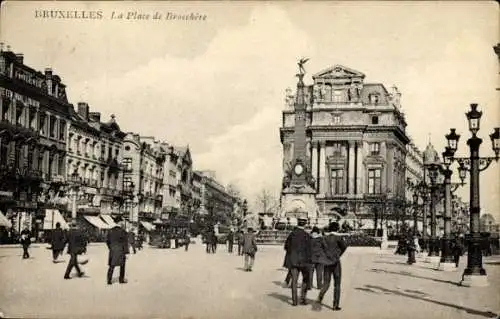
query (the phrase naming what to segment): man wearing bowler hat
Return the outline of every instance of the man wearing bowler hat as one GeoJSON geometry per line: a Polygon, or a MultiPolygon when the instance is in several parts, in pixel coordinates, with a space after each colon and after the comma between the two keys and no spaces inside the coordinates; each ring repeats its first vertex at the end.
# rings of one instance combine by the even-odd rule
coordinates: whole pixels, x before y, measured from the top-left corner
{"type": "Polygon", "coordinates": [[[333,311],[337,311],[341,310],[339,305],[340,301],[341,283],[341,263],[340,259],[347,248],[345,241],[337,233],[339,230],[339,224],[336,222],[331,222],[328,228],[328,232],[325,237],[325,253],[327,260],[324,270],[323,286],[319,294],[315,308],[319,310],[324,296],[328,290],[331,282],[331,277],[333,277],[334,283],[333,311]]]}
{"type": "Polygon", "coordinates": [[[304,226],[308,223],[306,219],[298,219],[298,225],[290,234],[287,238],[285,244],[285,249],[288,256],[288,264],[292,277],[292,283],[291,287],[292,291],[292,302],[293,306],[298,306],[297,284],[299,273],[302,273],[302,280],[300,302],[303,305],[307,305],[306,296],[309,282],[311,258],[311,239],[309,234],[304,230],[304,226]]]}
{"type": "Polygon", "coordinates": [[[109,250],[108,261],[107,284],[110,285],[112,284],[112,279],[114,268],[118,266],[120,267],[119,282],[123,284],[127,282],[125,278],[125,273],[126,255],[129,254],[129,247],[128,236],[127,232],[124,228],[124,221],[120,221],[116,226],[109,230],[106,243],[109,250]]]}

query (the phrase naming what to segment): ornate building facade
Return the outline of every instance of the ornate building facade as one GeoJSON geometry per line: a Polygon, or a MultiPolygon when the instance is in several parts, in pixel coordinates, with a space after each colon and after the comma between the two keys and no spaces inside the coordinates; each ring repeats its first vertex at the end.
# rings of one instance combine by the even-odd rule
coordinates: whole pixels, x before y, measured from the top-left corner
{"type": "Polygon", "coordinates": [[[163,213],[171,216],[178,214],[191,214],[193,211],[192,181],[193,175],[193,164],[189,147],[168,146],[166,154],[166,159],[164,165],[164,186],[165,184],[163,195],[163,213]]]}
{"type": "Polygon", "coordinates": [[[201,177],[200,190],[201,200],[200,211],[202,215],[209,216],[210,223],[232,223],[232,218],[235,202],[236,204],[237,199],[227,192],[224,186],[217,181],[215,176],[215,172],[211,171],[195,171],[195,174],[201,177]]]}
{"type": "Polygon", "coordinates": [[[129,219],[134,222],[145,221],[151,221],[161,217],[161,212],[164,188],[164,165],[166,158],[166,145],[156,140],[152,137],[142,137],[138,134],[128,133],[124,141],[124,150],[123,167],[124,171],[123,184],[123,188],[127,191],[128,197],[124,202],[124,210],[129,219]]]}
{"type": "Polygon", "coordinates": [[[68,122],[71,106],[66,98],[65,86],[62,82],[60,77],[54,74],[51,69],[45,69],[44,73],[37,71],[24,64],[24,57],[9,50],[5,51],[1,50],[0,55],[0,169],[0,210],[6,213],[16,231],[26,227],[34,230],[36,234],[41,230],[46,208],[50,205],[52,199],[57,194],[64,183],[66,150],[68,122]]]}
{"type": "Polygon", "coordinates": [[[118,215],[118,204],[122,197],[122,183],[123,173],[121,165],[122,161],[122,148],[125,135],[120,129],[114,116],[107,122],[101,122],[101,114],[97,112],[90,112],[89,104],[79,101],[77,111],[72,108],[71,120],[69,128],[67,150],[67,180],[71,179],[73,174],[79,178],[80,192],[77,209],[79,214],[86,215],[96,215],[101,213],[105,215],[118,215]]]}
{"type": "MultiPolygon", "coordinates": [[[[401,110],[400,99],[401,95],[395,86],[389,93],[382,83],[364,83],[365,74],[340,65],[336,65],[312,76],[313,84],[306,87],[305,97],[306,109],[306,145],[307,171],[312,172],[316,194],[317,208],[315,212],[308,212],[311,223],[318,223],[314,219],[350,218],[369,221],[394,218],[397,208],[398,202],[404,202],[405,196],[406,162],[407,146],[409,139],[406,133],[406,120],[401,110]]],[[[288,109],[284,110],[280,135],[283,148],[283,167],[285,176],[290,174],[294,140],[295,112],[292,106],[295,98],[288,89],[286,101],[288,109]]]]}

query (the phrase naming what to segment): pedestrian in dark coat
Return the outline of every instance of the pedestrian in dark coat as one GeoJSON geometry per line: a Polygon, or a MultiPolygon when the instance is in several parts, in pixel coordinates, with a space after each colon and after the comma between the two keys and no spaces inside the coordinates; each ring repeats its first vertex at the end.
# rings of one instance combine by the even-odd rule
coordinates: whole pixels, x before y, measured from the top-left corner
{"type": "Polygon", "coordinates": [[[128,241],[133,250],[133,253],[136,254],[136,237],[134,232],[133,231],[129,231],[128,234],[128,241]]]}
{"type": "Polygon", "coordinates": [[[81,269],[78,262],[77,256],[82,254],[86,252],[87,239],[83,232],[80,230],[75,222],[73,222],[67,236],[68,244],[67,252],[71,255],[65,272],[64,279],[71,279],[70,274],[74,266],[77,271],[78,276],[81,277],[85,274],[81,269]]]}
{"type": "Polygon", "coordinates": [[[324,296],[329,288],[332,275],[334,280],[334,289],[333,310],[337,311],[342,309],[339,307],[341,288],[341,263],[340,259],[347,248],[347,246],[342,237],[338,235],[339,225],[336,221],[329,224],[329,232],[325,237],[325,253],[328,262],[324,268],[324,281],[323,286],[318,296],[317,303],[316,305],[320,307],[324,296]]]}
{"type": "Polygon", "coordinates": [[[129,248],[128,235],[126,231],[123,227],[123,222],[119,222],[121,223],[109,230],[106,243],[109,251],[108,260],[107,285],[112,285],[112,278],[114,269],[117,265],[120,267],[119,282],[122,283],[126,283],[125,274],[126,255],[129,254],[129,248]]]}
{"type": "Polygon", "coordinates": [[[232,230],[230,230],[227,236],[228,253],[232,253],[233,251],[234,238],[234,234],[232,230]]]}
{"type": "Polygon", "coordinates": [[[67,240],[65,232],[61,229],[61,225],[58,221],[56,224],[56,228],[52,231],[51,242],[51,246],[53,258],[53,262],[56,263],[59,255],[63,252],[67,240]]]}
{"type": "Polygon", "coordinates": [[[408,258],[407,263],[410,265],[414,264],[416,261],[416,256],[415,256],[417,248],[415,244],[415,238],[417,238],[410,235],[407,238],[407,242],[406,244],[408,252],[408,258]]]}
{"type": "Polygon", "coordinates": [[[243,232],[240,228],[240,230],[238,230],[237,238],[238,242],[238,256],[244,255],[243,254],[242,250],[243,244],[243,232]]]}
{"type": "Polygon", "coordinates": [[[253,228],[249,227],[247,233],[243,234],[242,252],[244,255],[244,267],[245,271],[252,271],[253,263],[254,265],[255,255],[257,251],[256,237],[254,233],[253,228]]]}
{"type": "Polygon", "coordinates": [[[211,252],[215,254],[217,249],[218,239],[217,234],[216,236],[215,230],[211,230],[211,252]]]}
{"type": "Polygon", "coordinates": [[[457,268],[459,265],[460,258],[463,254],[464,250],[464,246],[462,242],[462,238],[461,236],[457,236],[454,243],[453,247],[453,251],[454,261],[457,268]]]}
{"type": "Polygon", "coordinates": [[[298,305],[297,284],[299,273],[302,274],[302,283],[301,288],[300,303],[304,305],[307,304],[306,297],[309,281],[311,258],[311,239],[309,234],[303,228],[308,221],[300,218],[298,221],[298,225],[290,234],[287,238],[285,244],[285,249],[287,253],[292,277],[292,302],[293,306],[298,305]]]}
{"type": "Polygon", "coordinates": [[[184,239],[185,251],[189,251],[188,250],[190,244],[191,238],[190,240],[190,235],[188,230],[187,229],[184,233],[184,239]]]}
{"type": "Polygon", "coordinates": [[[27,227],[26,227],[21,231],[20,236],[20,242],[22,246],[23,250],[23,259],[29,259],[30,257],[28,249],[31,244],[31,233],[27,227]]]}
{"type": "Polygon", "coordinates": [[[309,287],[312,287],[313,279],[314,272],[316,271],[316,288],[321,289],[323,283],[323,279],[324,265],[328,263],[325,252],[325,244],[324,239],[319,231],[318,227],[313,227],[311,234],[311,269],[309,287]]]}

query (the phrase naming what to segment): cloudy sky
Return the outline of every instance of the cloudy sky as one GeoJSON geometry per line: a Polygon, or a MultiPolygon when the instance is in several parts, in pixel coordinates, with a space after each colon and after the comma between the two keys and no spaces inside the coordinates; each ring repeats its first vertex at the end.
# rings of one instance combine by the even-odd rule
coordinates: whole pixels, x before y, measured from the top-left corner
{"type": "MultiPolygon", "coordinates": [[[[335,64],[341,64],[367,74],[366,81],[383,83],[388,87],[396,84],[402,93],[402,103],[408,124],[408,132],[422,150],[430,139],[440,153],[445,145],[444,135],[454,126],[462,136],[458,154],[465,157],[467,132],[465,113],[470,103],[479,103],[484,113],[480,135],[484,140],[481,155],[492,155],[488,134],[500,123],[498,80],[498,61],[492,47],[499,41],[498,5],[493,2],[400,2],[393,2],[249,3],[168,3],[142,2],[138,3],[108,2],[83,3],[73,2],[3,2],[0,36],[15,52],[24,53],[26,63],[36,69],[52,68],[68,86],[68,96],[72,103],[87,101],[93,111],[100,111],[105,119],[114,113],[123,130],[154,136],[173,144],[190,146],[196,169],[213,169],[222,183],[235,183],[249,199],[264,187],[278,194],[282,176],[279,133],[285,88],[295,86],[296,60],[303,55],[311,59],[305,67],[310,75],[335,64]],[[195,13],[206,15],[206,21],[110,20],[113,13],[195,13]],[[103,20],[35,18],[35,10],[75,10],[102,11],[103,20]]],[[[492,168],[482,174],[481,195],[483,209],[499,217],[499,170],[495,163],[492,168]]],[[[468,187],[459,191],[467,201],[468,187]]]]}

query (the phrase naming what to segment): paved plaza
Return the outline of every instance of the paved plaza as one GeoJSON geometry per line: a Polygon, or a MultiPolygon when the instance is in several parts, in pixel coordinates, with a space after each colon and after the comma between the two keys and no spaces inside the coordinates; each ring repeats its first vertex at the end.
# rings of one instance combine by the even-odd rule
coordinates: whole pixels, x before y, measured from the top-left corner
{"type": "MultiPolygon", "coordinates": [[[[243,272],[243,257],[228,254],[225,246],[219,246],[217,254],[206,254],[202,245],[193,243],[187,253],[182,249],[159,249],[148,247],[134,255],[128,256],[127,269],[128,284],[106,285],[106,274],[107,250],[104,244],[91,244],[88,248],[89,263],[85,267],[86,277],[63,280],[63,273],[69,256],[64,256],[65,262],[54,264],[51,259],[51,251],[43,244],[35,244],[31,250],[31,259],[21,260],[21,248],[16,246],[0,247],[0,309],[6,317],[77,318],[222,318],[444,318],[496,318],[500,310],[500,263],[494,259],[486,259],[486,268],[489,274],[490,286],[486,288],[466,288],[458,285],[465,262],[464,257],[458,272],[445,273],[431,269],[429,264],[420,262],[412,266],[405,265],[405,257],[371,248],[349,248],[343,258],[342,311],[332,312],[332,290],[325,296],[323,309],[314,312],[311,305],[291,307],[291,291],[281,286],[286,274],[285,270],[281,268],[284,253],[281,246],[260,246],[253,272],[243,272]]],[[[307,295],[311,302],[317,297],[318,290],[314,289],[307,295]]]]}

